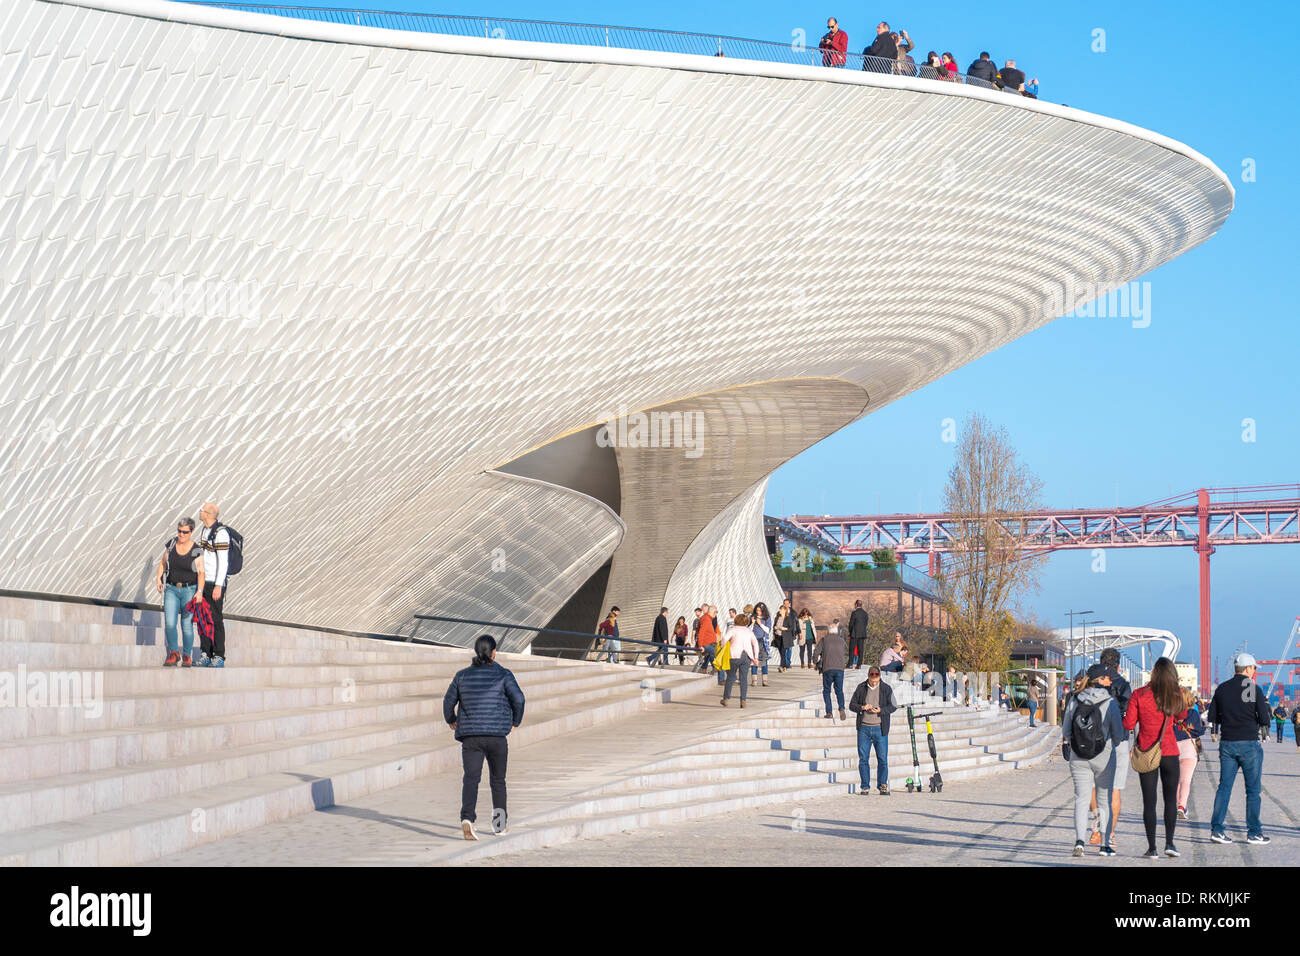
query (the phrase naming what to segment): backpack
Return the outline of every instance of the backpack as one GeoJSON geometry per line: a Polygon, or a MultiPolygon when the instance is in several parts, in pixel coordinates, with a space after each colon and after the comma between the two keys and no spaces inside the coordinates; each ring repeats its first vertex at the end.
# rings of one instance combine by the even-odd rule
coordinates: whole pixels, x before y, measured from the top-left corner
{"type": "Polygon", "coordinates": [[[208,539],[213,541],[218,530],[223,527],[227,531],[230,542],[227,567],[227,576],[237,575],[242,569],[244,540],[241,534],[231,527],[215,521],[208,539]]]}
{"type": "Polygon", "coordinates": [[[1106,743],[1100,703],[1077,703],[1070,730],[1070,749],[1081,759],[1089,760],[1100,754],[1104,749],[1106,743]]]}

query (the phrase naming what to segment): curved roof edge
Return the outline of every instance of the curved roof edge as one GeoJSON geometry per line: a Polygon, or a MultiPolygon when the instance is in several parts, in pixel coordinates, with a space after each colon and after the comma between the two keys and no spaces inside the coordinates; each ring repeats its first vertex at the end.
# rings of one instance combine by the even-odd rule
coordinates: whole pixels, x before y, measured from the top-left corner
{"type": "Polygon", "coordinates": [[[213,27],[329,42],[455,54],[647,67],[891,88],[934,95],[971,97],[1009,108],[1025,109],[1130,135],[1183,155],[1217,175],[1235,203],[1235,189],[1229,178],[1208,158],[1181,142],[1136,125],[1080,109],[963,85],[945,84],[929,79],[743,59],[494,38],[477,38],[331,23],[163,0],[41,0],[48,3],[213,27]]]}

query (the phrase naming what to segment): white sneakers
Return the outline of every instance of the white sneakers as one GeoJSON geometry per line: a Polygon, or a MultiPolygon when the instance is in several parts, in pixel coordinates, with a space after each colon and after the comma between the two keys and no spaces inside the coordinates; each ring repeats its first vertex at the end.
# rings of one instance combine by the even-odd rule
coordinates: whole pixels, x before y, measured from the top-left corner
{"type": "Polygon", "coordinates": [[[475,831],[474,822],[467,820],[462,820],[460,825],[463,833],[464,839],[471,841],[477,841],[478,837],[475,831]]]}

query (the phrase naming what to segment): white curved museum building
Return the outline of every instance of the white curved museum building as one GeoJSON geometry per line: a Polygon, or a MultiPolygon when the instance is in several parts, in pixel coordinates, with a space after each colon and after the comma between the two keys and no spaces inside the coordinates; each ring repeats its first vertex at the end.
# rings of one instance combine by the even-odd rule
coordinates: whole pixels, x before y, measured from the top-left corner
{"type": "MultiPolygon", "coordinates": [[[[1207,158],[1158,134],[1069,107],[933,80],[753,60],[388,30],[149,0],[5,0],[0,22],[0,589],[131,601],[152,601],[152,571],[176,520],[213,498],[246,539],[245,569],[229,590],[226,613],[355,630],[410,633],[416,612],[591,631],[600,608],[623,607],[623,636],[646,638],[661,603],[683,614],[704,599],[724,606],[780,595],[763,542],[762,507],[767,475],[822,437],[1056,317],[1079,288],[1107,290],[1129,282],[1213,236],[1234,204],[1231,183],[1207,158]]],[[[424,627],[421,635],[463,643],[482,629],[424,627]]]]}

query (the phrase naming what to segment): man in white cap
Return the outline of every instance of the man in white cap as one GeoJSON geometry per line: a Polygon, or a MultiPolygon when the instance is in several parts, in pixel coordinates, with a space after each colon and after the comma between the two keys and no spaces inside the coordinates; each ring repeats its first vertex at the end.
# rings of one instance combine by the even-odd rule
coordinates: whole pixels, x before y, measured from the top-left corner
{"type": "Polygon", "coordinates": [[[1238,769],[1242,771],[1246,788],[1247,844],[1266,845],[1271,841],[1263,833],[1260,815],[1261,807],[1263,747],[1260,741],[1260,727],[1267,728],[1271,717],[1267,701],[1255,681],[1257,667],[1255,658],[1248,653],[1239,653],[1234,661],[1234,675],[1217,687],[1209,709],[1208,720],[1220,726],[1220,774],[1211,821],[1211,841],[1221,844],[1233,843],[1224,828],[1228,806],[1238,769]]]}

